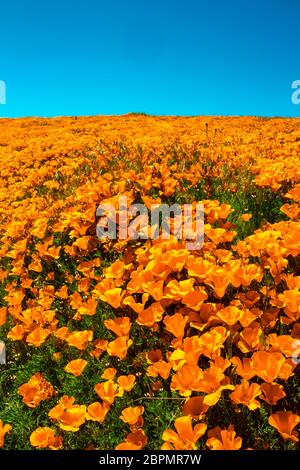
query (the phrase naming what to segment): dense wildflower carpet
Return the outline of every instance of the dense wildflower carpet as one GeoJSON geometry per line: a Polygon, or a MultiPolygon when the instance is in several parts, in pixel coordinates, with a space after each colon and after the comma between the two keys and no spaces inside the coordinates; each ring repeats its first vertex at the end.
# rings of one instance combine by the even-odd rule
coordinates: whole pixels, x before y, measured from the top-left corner
{"type": "Polygon", "coordinates": [[[0,364],[0,447],[7,449],[294,449],[298,446],[299,405],[300,395],[297,370],[300,354],[300,221],[300,119],[238,117],[154,117],[132,114],[118,117],[108,117],[0,120],[0,333],[2,357],[6,346],[6,364],[0,364]],[[119,196],[126,196],[131,203],[142,203],[149,209],[152,203],[204,204],[204,244],[200,250],[188,250],[184,242],[175,238],[100,240],[96,234],[96,210],[100,203],[117,204],[119,196]]]}

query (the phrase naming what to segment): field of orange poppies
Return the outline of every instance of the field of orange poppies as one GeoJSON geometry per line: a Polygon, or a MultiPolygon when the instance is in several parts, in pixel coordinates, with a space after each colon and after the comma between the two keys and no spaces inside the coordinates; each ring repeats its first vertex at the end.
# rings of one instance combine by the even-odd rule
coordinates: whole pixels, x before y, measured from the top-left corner
{"type": "Polygon", "coordinates": [[[139,114],[109,117],[0,120],[0,333],[2,356],[6,346],[6,364],[0,364],[0,447],[7,449],[209,449],[213,450],[266,449],[297,449],[298,439],[300,390],[296,371],[300,355],[300,119],[240,117],[153,117],[139,114]],[[96,235],[96,209],[100,203],[115,204],[120,195],[149,207],[153,203],[179,204],[203,202],[205,215],[204,244],[200,250],[189,251],[183,242],[174,238],[153,240],[99,240],[96,235]]]}

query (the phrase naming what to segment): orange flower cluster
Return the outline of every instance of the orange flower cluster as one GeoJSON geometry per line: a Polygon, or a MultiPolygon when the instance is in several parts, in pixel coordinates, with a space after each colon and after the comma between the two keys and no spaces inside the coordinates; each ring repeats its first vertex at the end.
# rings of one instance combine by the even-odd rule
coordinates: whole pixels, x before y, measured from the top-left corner
{"type": "MultiPolygon", "coordinates": [[[[290,395],[296,392],[296,385],[300,332],[300,171],[299,158],[300,122],[292,119],[224,118],[166,118],[128,115],[123,117],[63,118],[40,120],[0,120],[0,210],[0,278],[1,290],[0,331],[7,345],[8,355],[16,353],[19,342],[28,355],[45,354],[45,370],[36,373],[18,388],[24,404],[31,408],[44,407],[43,418],[64,433],[88,434],[85,429],[95,429],[104,435],[109,431],[108,420],[114,420],[127,434],[114,436],[115,449],[142,449],[147,446],[178,450],[211,449],[237,450],[243,448],[281,447],[284,439],[292,447],[298,442],[296,427],[300,420],[290,395]],[[96,234],[96,209],[101,202],[117,205],[119,196],[126,196],[130,202],[143,202],[149,209],[152,203],[204,203],[204,245],[199,251],[189,251],[183,242],[174,238],[151,240],[98,240],[96,234]],[[240,413],[250,422],[254,415],[272,433],[269,444],[247,435],[239,417],[240,413]],[[172,419],[155,415],[151,403],[155,400],[174,401],[172,419]],[[160,437],[153,440],[153,422],[160,419],[160,437]],[[71,384],[71,393],[64,393],[66,384],[71,384]],[[54,397],[56,392],[57,401],[40,404],[54,397]],[[53,377],[53,385],[43,377],[53,377]]],[[[64,448],[64,439],[49,427],[38,427],[27,437],[32,447],[55,449],[64,448]]],[[[0,447],[4,446],[4,435],[15,427],[0,421],[0,447]]],[[[6,419],[5,410],[0,407],[0,417],[6,419]]]]}
{"type": "Polygon", "coordinates": [[[54,395],[55,391],[52,385],[46,380],[44,378],[41,373],[37,373],[32,376],[28,382],[20,386],[18,390],[19,393],[22,397],[25,404],[29,407],[34,408],[38,406],[42,400],[48,400],[54,395]]]}
{"type": "Polygon", "coordinates": [[[38,427],[30,436],[30,443],[33,447],[42,448],[48,448],[51,450],[58,450],[62,447],[63,443],[61,436],[55,436],[54,432],[51,428],[47,427],[38,427]]]}

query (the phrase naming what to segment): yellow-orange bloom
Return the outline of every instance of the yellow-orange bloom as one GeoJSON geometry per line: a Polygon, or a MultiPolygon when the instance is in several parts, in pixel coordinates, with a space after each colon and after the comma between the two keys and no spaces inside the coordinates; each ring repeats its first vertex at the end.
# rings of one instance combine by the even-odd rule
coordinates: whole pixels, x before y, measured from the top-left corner
{"type": "Polygon", "coordinates": [[[243,317],[244,313],[243,311],[234,306],[228,306],[218,311],[216,315],[220,320],[230,326],[234,325],[243,317]]]}
{"type": "Polygon", "coordinates": [[[32,376],[28,382],[23,384],[19,387],[18,392],[23,398],[23,402],[30,408],[34,408],[38,406],[42,400],[46,400],[51,398],[54,395],[55,391],[52,385],[43,377],[41,373],[38,372],[32,376]]]}
{"type": "Polygon", "coordinates": [[[233,426],[229,425],[228,429],[221,429],[220,427],[216,427],[208,431],[208,439],[206,442],[207,447],[211,450],[239,450],[242,445],[242,438],[237,436],[233,426]]]}
{"type": "Polygon", "coordinates": [[[110,330],[114,332],[116,335],[120,337],[125,336],[129,336],[130,331],[131,327],[131,322],[129,318],[127,317],[118,317],[118,318],[106,320],[104,322],[105,327],[110,330]]]}
{"type": "Polygon", "coordinates": [[[51,428],[47,427],[39,427],[35,431],[34,430],[30,436],[30,443],[33,447],[42,448],[49,448],[52,450],[57,450],[61,448],[63,444],[62,438],[59,436],[55,436],[54,432],[51,428]]]}
{"type": "Polygon", "coordinates": [[[138,427],[142,427],[143,423],[142,415],[144,412],[144,407],[142,406],[139,406],[135,407],[130,407],[123,409],[120,419],[124,422],[130,425],[134,425],[138,427]]]}
{"type": "Polygon", "coordinates": [[[50,418],[58,421],[60,428],[66,431],[70,431],[74,432],[78,431],[80,427],[85,421],[86,409],[86,405],[80,405],[74,404],[75,400],[74,397],[63,396],[55,407],[50,410],[48,414],[50,418]]]}
{"type": "Polygon", "coordinates": [[[111,356],[115,356],[121,359],[124,359],[127,355],[128,348],[133,344],[133,341],[126,336],[122,336],[120,337],[119,337],[113,341],[109,342],[107,346],[107,353],[111,356]]]}
{"type": "Polygon", "coordinates": [[[176,419],[174,423],[175,428],[176,432],[170,429],[165,430],[163,433],[162,438],[165,443],[162,447],[163,450],[193,450],[197,449],[197,443],[199,439],[203,436],[207,428],[206,424],[202,423],[196,424],[194,428],[192,426],[192,416],[183,416],[176,419]]]}
{"type": "Polygon", "coordinates": [[[111,367],[106,369],[105,369],[103,373],[101,374],[101,378],[105,379],[106,380],[113,380],[117,372],[117,370],[115,368],[111,367]]]}
{"type": "Polygon", "coordinates": [[[204,396],[193,396],[195,397],[188,398],[186,402],[184,404],[182,408],[182,411],[184,415],[188,415],[193,417],[193,419],[197,419],[198,420],[202,419],[205,415],[209,408],[209,405],[205,404],[204,401],[204,396]]]}
{"type": "Polygon", "coordinates": [[[136,377],[133,375],[131,374],[127,376],[123,375],[118,377],[117,382],[122,389],[127,392],[130,392],[133,388],[135,384],[136,380],[136,377]]]}
{"type": "Polygon", "coordinates": [[[81,331],[75,331],[69,334],[65,339],[68,344],[80,350],[85,350],[89,341],[92,341],[93,337],[93,332],[89,330],[85,330],[81,331]]]}
{"type": "Polygon", "coordinates": [[[122,289],[120,288],[111,288],[113,289],[106,290],[105,293],[104,293],[100,295],[100,299],[112,306],[113,308],[117,308],[120,307],[124,293],[122,293],[122,289]]]}
{"type": "Polygon", "coordinates": [[[279,411],[269,416],[268,420],[269,424],[276,429],[285,440],[289,440],[294,442],[298,442],[297,432],[293,429],[299,424],[300,420],[300,416],[295,414],[290,411],[279,411]]]}
{"type": "Polygon", "coordinates": [[[252,214],[246,213],[244,214],[242,214],[241,217],[243,221],[247,222],[252,218],[252,214]]]}
{"type": "Polygon", "coordinates": [[[86,416],[86,420],[90,420],[100,422],[98,423],[103,423],[108,412],[110,408],[110,405],[106,402],[105,401],[102,405],[100,402],[95,402],[90,405],[87,408],[86,416]]]}
{"type": "Polygon", "coordinates": [[[242,404],[246,406],[251,410],[255,410],[255,409],[260,407],[260,402],[255,398],[260,396],[262,392],[259,384],[255,383],[250,383],[245,379],[238,385],[236,385],[234,391],[230,395],[230,399],[236,404],[242,404]]]}
{"type": "Polygon", "coordinates": [[[279,352],[258,351],[253,354],[251,359],[252,365],[253,370],[258,377],[262,378],[265,382],[270,383],[274,381],[278,376],[285,362],[284,356],[279,352]]]}
{"type": "Polygon", "coordinates": [[[64,370],[69,373],[77,377],[81,375],[84,369],[87,365],[89,363],[85,360],[81,359],[76,359],[71,361],[66,365],[64,370]]]}
{"type": "Polygon", "coordinates": [[[137,429],[133,432],[129,433],[126,437],[124,442],[123,442],[118,445],[117,444],[116,450],[140,450],[144,448],[148,441],[144,431],[141,429],[137,429]]]}
{"type": "Polygon", "coordinates": [[[106,381],[95,385],[94,390],[103,401],[113,405],[114,402],[116,397],[122,397],[124,392],[122,388],[111,380],[106,381]]]}
{"type": "Polygon", "coordinates": [[[271,405],[276,405],[278,401],[286,396],[286,393],[285,393],[282,385],[275,383],[264,383],[261,385],[261,389],[263,393],[263,394],[260,398],[265,401],[271,405]]]}
{"type": "Polygon", "coordinates": [[[184,332],[187,321],[188,321],[188,317],[181,314],[177,313],[171,316],[165,316],[163,323],[165,324],[166,330],[172,333],[176,338],[184,336],[184,332]]]}
{"type": "Polygon", "coordinates": [[[32,332],[27,335],[26,340],[27,343],[36,347],[38,347],[42,345],[50,334],[50,332],[48,329],[44,329],[40,326],[37,326],[32,332]]]}

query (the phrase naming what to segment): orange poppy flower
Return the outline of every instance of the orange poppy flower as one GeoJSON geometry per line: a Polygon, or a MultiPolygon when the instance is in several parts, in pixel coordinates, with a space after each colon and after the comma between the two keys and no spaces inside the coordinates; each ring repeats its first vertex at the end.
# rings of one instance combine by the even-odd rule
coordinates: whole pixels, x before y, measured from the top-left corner
{"type": "Polygon", "coordinates": [[[124,293],[121,288],[117,287],[114,288],[106,290],[104,294],[100,294],[100,299],[112,306],[115,309],[120,307],[124,293]]]}
{"type": "Polygon", "coordinates": [[[253,371],[252,367],[253,365],[250,358],[242,358],[242,362],[239,357],[235,356],[230,359],[230,360],[234,367],[234,369],[239,376],[247,380],[248,380],[255,376],[256,375],[255,371],[253,371]]]}
{"type": "Polygon", "coordinates": [[[130,392],[133,388],[135,384],[136,380],[136,377],[133,375],[131,374],[127,376],[126,375],[122,375],[118,377],[117,382],[122,389],[127,392],[130,392]]]}
{"type": "Polygon", "coordinates": [[[292,336],[288,335],[283,335],[277,336],[277,334],[269,334],[267,340],[267,341],[271,346],[270,352],[278,351],[282,352],[286,357],[292,357],[293,354],[295,350],[294,343],[295,339],[292,336]]]}
{"type": "Polygon", "coordinates": [[[258,383],[250,383],[245,379],[238,385],[236,385],[234,391],[230,394],[230,398],[234,404],[242,404],[246,406],[251,410],[254,410],[260,407],[260,402],[257,400],[255,398],[261,395],[262,391],[258,383]]]}
{"type": "Polygon", "coordinates": [[[218,269],[208,275],[208,279],[205,280],[205,283],[212,287],[217,297],[222,298],[225,294],[227,288],[230,283],[230,279],[226,278],[226,273],[222,270],[224,269],[218,269]]]}
{"type": "Polygon", "coordinates": [[[129,336],[130,331],[131,327],[131,322],[129,318],[130,317],[118,317],[118,318],[106,320],[104,322],[105,327],[110,330],[114,332],[116,335],[120,337],[125,336],[129,336]]]}
{"type": "Polygon", "coordinates": [[[101,378],[105,379],[106,380],[113,380],[115,376],[117,371],[116,369],[111,367],[112,368],[109,368],[105,369],[103,373],[101,374],[101,378]]]}
{"type": "Polygon", "coordinates": [[[55,436],[54,432],[51,428],[47,427],[40,427],[31,433],[30,438],[30,443],[33,447],[42,448],[49,448],[52,450],[57,450],[61,448],[63,444],[62,438],[59,436],[55,436]]]}
{"type": "Polygon", "coordinates": [[[187,294],[182,297],[182,303],[193,310],[198,311],[199,311],[204,302],[208,297],[207,292],[203,289],[195,289],[195,290],[187,294]]]}
{"type": "Polygon", "coordinates": [[[4,438],[7,433],[9,433],[12,428],[12,426],[8,424],[4,424],[2,420],[0,418],[0,447],[1,449],[4,445],[4,438]]]}
{"type": "Polygon", "coordinates": [[[188,316],[184,316],[180,313],[177,313],[171,316],[165,316],[163,322],[165,324],[166,330],[173,334],[176,338],[183,337],[186,324],[188,320],[188,316]]]}
{"type": "Polygon", "coordinates": [[[199,360],[200,354],[199,339],[197,336],[195,336],[184,338],[183,344],[179,344],[179,348],[172,353],[170,352],[168,355],[168,359],[171,363],[174,370],[178,370],[185,364],[193,365],[197,365],[199,360]]]}
{"type": "Polygon", "coordinates": [[[44,218],[40,218],[36,220],[34,224],[34,228],[31,230],[31,234],[36,237],[43,239],[48,225],[48,220],[44,218]]]}
{"type": "Polygon", "coordinates": [[[199,391],[199,383],[203,376],[202,370],[196,365],[192,366],[186,364],[181,367],[172,378],[171,383],[171,390],[176,390],[182,396],[189,397],[193,391],[199,391]]]}
{"type": "Polygon", "coordinates": [[[113,404],[114,402],[116,397],[120,397],[123,396],[123,389],[118,385],[111,380],[106,381],[95,385],[94,390],[103,401],[109,403],[109,404],[113,404]]]}
{"type": "Polygon", "coordinates": [[[142,312],[144,310],[144,306],[147,301],[149,298],[149,294],[143,294],[142,297],[142,303],[140,303],[136,302],[133,296],[127,296],[123,301],[123,305],[127,305],[131,307],[132,310],[134,310],[134,312],[138,314],[142,312]]]}
{"type": "Polygon", "coordinates": [[[160,302],[154,302],[154,303],[144,310],[139,314],[137,319],[136,322],[141,325],[151,327],[157,322],[161,321],[163,316],[164,310],[160,302]]]}
{"type": "Polygon", "coordinates": [[[121,359],[124,359],[127,355],[128,348],[133,344],[132,340],[125,336],[120,336],[122,337],[119,337],[115,340],[108,343],[107,348],[107,353],[111,356],[115,356],[121,359]]]}
{"type": "Polygon", "coordinates": [[[213,406],[220,400],[221,396],[223,390],[234,390],[234,385],[229,384],[229,380],[223,372],[223,370],[215,366],[211,366],[203,372],[203,378],[199,381],[198,386],[198,390],[204,392],[206,394],[203,400],[203,403],[209,406],[213,406]]]}
{"type": "Polygon", "coordinates": [[[44,329],[40,326],[37,326],[32,332],[27,335],[26,340],[27,343],[36,347],[38,347],[42,345],[50,334],[50,332],[48,329],[44,329]]]}
{"type": "Polygon", "coordinates": [[[49,411],[48,416],[52,419],[58,421],[60,428],[66,431],[70,431],[74,432],[78,431],[80,427],[85,421],[86,409],[86,405],[80,405],[74,404],[75,400],[73,397],[63,396],[57,405],[49,411]]]}
{"type": "Polygon", "coordinates": [[[220,427],[216,427],[208,431],[208,439],[206,442],[207,447],[211,450],[239,450],[242,445],[242,437],[236,437],[236,433],[233,426],[229,425],[228,429],[221,429],[220,427]]]}
{"type": "Polygon", "coordinates": [[[253,324],[253,327],[244,328],[240,333],[240,338],[237,344],[238,348],[243,352],[241,353],[246,353],[251,352],[260,347],[261,347],[261,343],[260,339],[262,334],[262,329],[258,326],[254,326],[253,324]]]}
{"type": "Polygon", "coordinates": [[[144,431],[141,429],[136,429],[135,431],[130,433],[126,436],[125,441],[116,446],[116,450],[140,450],[144,448],[147,444],[148,440],[146,436],[144,431]]]}
{"type": "Polygon", "coordinates": [[[159,349],[154,349],[156,350],[151,350],[146,353],[147,362],[150,363],[154,363],[160,361],[162,358],[162,351],[159,349]]]}
{"type": "Polygon", "coordinates": [[[220,310],[216,313],[216,316],[223,322],[230,326],[234,325],[243,317],[244,313],[244,312],[236,307],[230,305],[230,306],[224,308],[220,310]]]}
{"type": "Polygon", "coordinates": [[[78,316],[80,320],[80,317],[82,315],[88,315],[92,316],[96,314],[97,302],[93,297],[90,297],[86,302],[82,302],[77,311],[77,313],[74,317],[74,319],[77,319],[77,315],[78,316]]]}
{"type": "Polygon", "coordinates": [[[223,345],[230,333],[230,332],[226,330],[223,326],[220,326],[209,329],[211,330],[201,335],[199,339],[199,347],[202,354],[209,358],[212,358],[220,355],[221,350],[224,346],[223,345]]]}
{"type": "Polygon", "coordinates": [[[103,423],[108,412],[110,408],[110,405],[106,402],[102,403],[102,404],[99,402],[95,402],[90,405],[87,408],[86,417],[85,415],[86,420],[90,420],[100,422],[98,423],[103,423]]]}
{"type": "Polygon", "coordinates": [[[183,414],[186,415],[192,416],[193,419],[195,419],[199,420],[204,418],[205,414],[208,410],[209,406],[203,402],[204,398],[204,396],[193,396],[195,397],[188,398],[184,404],[182,410],[183,414]]]}
{"type": "Polygon", "coordinates": [[[166,241],[166,247],[167,251],[166,252],[163,256],[167,263],[170,267],[172,271],[176,271],[181,272],[184,266],[186,260],[189,254],[189,252],[187,249],[183,248],[176,242],[176,247],[175,245],[174,249],[170,249],[170,245],[174,245],[174,241],[173,243],[171,239],[170,241],[166,241]]]}
{"type": "Polygon", "coordinates": [[[243,221],[247,222],[252,218],[252,214],[246,213],[244,214],[242,214],[241,217],[243,221]]]}
{"type": "MultiPolygon", "coordinates": [[[[253,308],[250,311],[248,308],[244,308],[243,311],[243,315],[241,319],[239,321],[241,325],[245,328],[250,326],[257,318],[261,316],[262,312],[257,309],[253,308]]],[[[248,301],[244,302],[247,303],[247,302],[248,301]]]]}
{"type": "Polygon", "coordinates": [[[158,375],[162,378],[166,380],[169,376],[172,368],[172,364],[161,360],[154,363],[147,368],[147,376],[152,377],[157,377],[158,375]]]}
{"type": "Polygon", "coordinates": [[[284,380],[288,380],[293,374],[293,370],[297,367],[297,362],[292,359],[287,359],[283,365],[282,366],[277,377],[284,380]]]}
{"type": "Polygon", "coordinates": [[[190,256],[189,256],[186,263],[186,267],[188,271],[189,276],[195,277],[199,278],[203,280],[207,277],[207,275],[211,273],[212,269],[212,266],[210,262],[200,257],[196,257],[192,255],[190,256]]]}
{"type": "Polygon", "coordinates": [[[297,432],[293,429],[298,425],[300,421],[300,416],[292,413],[291,411],[279,411],[269,416],[268,423],[277,430],[284,439],[289,440],[294,442],[298,442],[297,432]]]}
{"type": "Polygon", "coordinates": [[[54,395],[55,391],[52,385],[46,380],[44,378],[41,373],[38,372],[32,376],[28,382],[21,385],[18,390],[19,395],[23,396],[23,401],[28,407],[33,408],[38,406],[42,400],[48,400],[54,395]]]}
{"type": "Polygon", "coordinates": [[[137,427],[142,427],[143,425],[143,420],[142,415],[144,412],[144,407],[142,406],[138,406],[134,407],[130,407],[123,409],[120,419],[125,423],[129,424],[130,426],[134,425],[137,427]]]}
{"type": "Polygon", "coordinates": [[[164,292],[164,298],[169,298],[175,300],[179,300],[186,295],[194,291],[193,285],[195,281],[194,279],[190,279],[182,281],[178,281],[174,279],[169,282],[166,286],[164,292]]]}
{"type": "Polygon", "coordinates": [[[19,324],[15,326],[8,332],[7,337],[9,339],[13,341],[22,340],[27,330],[25,326],[20,324],[19,324]]]}
{"type": "Polygon", "coordinates": [[[71,361],[66,365],[64,370],[69,373],[77,377],[81,375],[84,369],[87,365],[89,363],[85,360],[81,359],[77,359],[71,361]]]}
{"type": "Polygon", "coordinates": [[[43,269],[41,261],[37,256],[33,255],[32,257],[32,261],[28,266],[28,270],[33,271],[39,273],[40,273],[44,270],[43,269]]]}
{"type": "Polygon", "coordinates": [[[85,350],[89,341],[92,341],[93,337],[93,332],[90,330],[85,330],[81,331],[75,331],[69,334],[65,339],[68,344],[80,350],[85,350]]]}
{"type": "Polygon", "coordinates": [[[212,240],[215,245],[217,245],[224,242],[225,240],[226,234],[226,230],[223,228],[209,228],[206,230],[206,234],[209,239],[212,240]]]}
{"type": "Polygon", "coordinates": [[[283,304],[293,313],[297,313],[296,312],[300,314],[300,292],[297,290],[290,289],[292,290],[287,290],[283,292],[284,293],[278,295],[278,297],[283,304]]]}
{"type": "Polygon", "coordinates": [[[61,340],[65,340],[69,334],[69,331],[67,327],[65,326],[58,329],[54,332],[55,337],[56,337],[61,340]]]}
{"type": "Polygon", "coordinates": [[[93,342],[94,349],[90,354],[96,358],[99,358],[104,351],[106,351],[107,345],[108,345],[108,341],[98,339],[93,342]]]}
{"type": "Polygon", "coordinates": [[[76,246],[82,250],[87,250],[90,238],[89,236],[82,236],[84,237],[77,238],[77,239],[73,244],[73,246],[76,246]]]}
{"type": "Polygon", "coordinates": [[[202,423],[196,424],[194,428],[192,426],[192,416],[183,416],[176,419],[174,425],[176,432],[170,429],[168,429],[163,432],[162,439],[165,443],[162,447],[163,450],[193,450],[197,449],[197,443],[200,438],[205,434],[207,428],[206,424],[202,423]]]}
{"type": "Polygon", "coordinates": [[[50,257],[54,259],[59,259],[60,252],[61,248],[60,246],[52,246],[50,247],[49,247],[46,254],[50,257]]]}
{"type": "Polygon", "coordinates": [[[275,383],[264,383],[261,385],[261,389],[263,393],[263,394],[260,398],[265,401],[271,405],[276,405],[278,401],[286,396],[286,394],[282,385],[275,383]]]}
{"type": "Polygon", "coordinates": [[[162,299],[164,293],[163,292],[164,281],[163,280],[160,280],[156,281],[152,281],[145,283],[141,284],[145,292],[152,296],[154,300],[158,301],[162,299]]]}
{"type": "Polygon", "coordinates": [[[284,356],[279,352],[256,351],[258,352],[253,353],[251,360],[252,364],[252,368],[256,375],[264,380],[265,382],[270,383],[274,381],[278,376],[285,362],[284,356]]]}
{"type": "Polygon", "coordinates": [[[63,299],[67,299],[68,297],[68,286],[65,285],[61,287],[56,291],[55,295],[60,298],[63,299]]]}

